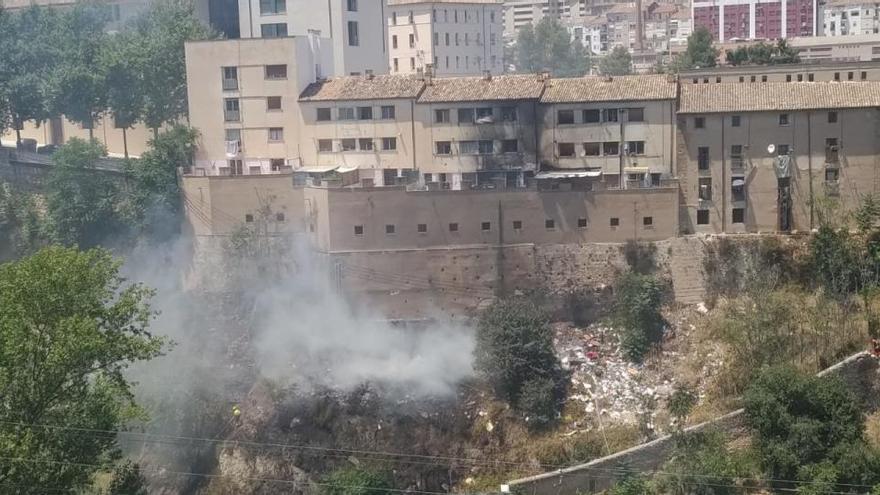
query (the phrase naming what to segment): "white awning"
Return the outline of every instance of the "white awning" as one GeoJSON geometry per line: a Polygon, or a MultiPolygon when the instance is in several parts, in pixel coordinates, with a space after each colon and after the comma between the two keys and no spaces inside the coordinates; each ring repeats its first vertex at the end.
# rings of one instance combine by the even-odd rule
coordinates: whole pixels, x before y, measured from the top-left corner
{"type": "Polygon", "coordinates": [[[337,165],[329,165],[325,166],[306,166],[298,168],[293,170],[293,172],[298,173],[325,173],[333,171],[340,167],[337,165]]]}
{"type": "Polygon", "coordinates": [[[736,178],[738,179],[733,179],[732,184],[733,187],[740,187],[745,185],[745,183],[744,179],[740,178],[736,178]]]}
{"type": "Polygon", "coordinates": [[[346,173],[354,171],[358,169],[359,168],[358,166],[344,165],[335,170],[339,173],[346,173]]]}
{"type": "Polygon", "coordinates": [[[535,175],[535,179],[553,179],[576,178],[592,178],[599,177],[603,174],[600,170],[572,170],[570,171],[552,171],[540,172],[535,175]]]}

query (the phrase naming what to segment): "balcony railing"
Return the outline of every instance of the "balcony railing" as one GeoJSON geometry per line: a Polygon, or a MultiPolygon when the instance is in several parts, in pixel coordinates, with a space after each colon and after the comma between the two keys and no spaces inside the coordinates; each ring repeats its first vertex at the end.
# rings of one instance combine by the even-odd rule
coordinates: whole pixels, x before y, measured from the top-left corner
{"type": "Polygon", "coordinates": [[[236,79],[232,79],[224,78],[223,80],[222,87],[223,85],[223,90],[237,90],[238,88],[238,80],[236,79]]]}
{"type": "Polygon", "coordinates": [[[225,110],[224,117],[225,121],[230,122],[235,122],[240,121],[240,111],[238,110],[225,110]]]}
{"type": "Polygon", "coordinates": [[[839,151],[837,147],[830,147],[826,148],[826,153],[825,151],[826,159],[825,157],[826,163],[839,163],[839,151]]]}

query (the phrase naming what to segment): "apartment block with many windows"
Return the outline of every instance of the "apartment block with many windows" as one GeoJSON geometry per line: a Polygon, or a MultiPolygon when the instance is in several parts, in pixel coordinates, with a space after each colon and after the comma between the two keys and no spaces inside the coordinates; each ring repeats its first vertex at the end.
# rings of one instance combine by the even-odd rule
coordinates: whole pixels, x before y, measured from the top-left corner
{"type": "Polygon", "coordinates": [[[426,71],[430,65],[436,75],[474,75],[486,72],[497,74],[503,72],[503,36],[502,4],[500,0],[388,0],[386,19],[389,41],[388,62],[390,74],[413,74],[426,71]]]}

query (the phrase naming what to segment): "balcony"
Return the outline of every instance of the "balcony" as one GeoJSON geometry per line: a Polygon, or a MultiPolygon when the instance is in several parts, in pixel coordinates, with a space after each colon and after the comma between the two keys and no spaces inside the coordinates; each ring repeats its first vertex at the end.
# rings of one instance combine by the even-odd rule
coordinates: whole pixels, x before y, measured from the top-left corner
{"type": "Polygon", "coordinates": [[[837,146],[826,147],[825,154],[825,162],[831,164],[835,164],[839,163],[839,150],[837,146]]]}

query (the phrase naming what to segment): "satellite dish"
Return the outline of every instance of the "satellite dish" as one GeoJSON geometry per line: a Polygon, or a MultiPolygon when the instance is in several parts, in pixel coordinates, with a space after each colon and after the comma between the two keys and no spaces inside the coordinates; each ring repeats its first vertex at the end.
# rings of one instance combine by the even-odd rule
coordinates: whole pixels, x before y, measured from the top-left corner
{"type": "Polygon", "coordinates": [[[768,153],[772,154],[773,153],[775,152],[776,148],[777,147],[773,144],[769,144],[767,148],[768,153]]]}

